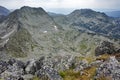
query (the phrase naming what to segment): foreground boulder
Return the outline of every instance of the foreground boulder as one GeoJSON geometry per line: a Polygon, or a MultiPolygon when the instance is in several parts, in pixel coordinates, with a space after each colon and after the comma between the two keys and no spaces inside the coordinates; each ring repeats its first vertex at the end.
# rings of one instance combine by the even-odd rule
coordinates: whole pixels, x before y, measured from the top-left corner
{"type": "Polygon", "coordinates": [[[104,78],[110,80],[120,80],[120,64],[116,59],[114,56],[112,57],[110,57],[109,60],[106,61],[102,64],[100,66],[97,70],[96,77],[97,79],[104,78]]]}
{"type": "Polygon", "coordinates": [[[45,66],[44,67],[40,69],[40,70],[36,72],[36,75],[42,80],[64,80],[62,78],[57,71],[52,68],[45,66]]]}
{"type": "Polygon", "coordinates": [[[24,74],[24,69],[21,64],[23,62],[18,61],[20,62],[16,62],[12,65],[8,65],[6,70],[0,74],[0,78],[2,78],[4,80],[17,80],[22,79],[22,77],[24,74]]]}
{"type": "Polygon", "coordinates": [[[41,69],[41,67],[43,64],[44,57],[42,57],[38,60],[33,59],[29,60],[26,64],[26,66],[25,70],[27,74],[33,74],[34,75],[36,71],[39,71],[37,70],[41,69]]]}

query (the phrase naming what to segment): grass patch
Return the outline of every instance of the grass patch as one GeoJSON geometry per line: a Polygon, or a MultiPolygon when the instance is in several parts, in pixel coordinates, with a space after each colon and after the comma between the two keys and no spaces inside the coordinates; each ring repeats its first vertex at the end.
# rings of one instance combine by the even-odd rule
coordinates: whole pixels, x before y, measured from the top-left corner
{"type": "Polygon", "coordinates": [[[80,77],[80,72],[74,72],[71,68],[70,70],[62,71],[59,72],[60,76],[64,79],[62,80],[78,80],[80,77]]]}
{"type": "Polygon", "coordinates": [[[104,54],[99,56],[95,59],[97,60],[101,60],[106,61],[108,58],[109,60],[110,55],[106,54],[104,54]]]}
{"type": "Polygon", "coordinates": [[[96,67],[93,66],[93,67],[85,69],[83,72],[82,76],[81,74],[81,79],[79,80],[93,80],[96,73],[96,67]]]}
{"type": "Polygon", "coordinates": [[[31,36],[27,30],[23,28],[21,28],[17,31],[19,32],[17,32],[11,37],[6,46],[6,49],[8,53],[14,57],[26,57],[28,52],[29,52],[29,48],[28,45],[31,46],[29,45],[33,44],[31,38],[31,36]]]}
{"type": "Polygon", "coordinates": [[[81,70],[82,74],[81,75],[79,71],[77,72],[76,72],[73,70],[72,69],[64,71],[60,71],[59,73],[60,75],[63,79],[64,80],[93,80],[96,73],[96,67],[90,67],[92,68],[88,68],[82,71],[81,70]]]}
{"type": "Polygon", "coordinates": [[[40,80],[40,78],[36,76],[31,79],[33,80],[40,80]]]}

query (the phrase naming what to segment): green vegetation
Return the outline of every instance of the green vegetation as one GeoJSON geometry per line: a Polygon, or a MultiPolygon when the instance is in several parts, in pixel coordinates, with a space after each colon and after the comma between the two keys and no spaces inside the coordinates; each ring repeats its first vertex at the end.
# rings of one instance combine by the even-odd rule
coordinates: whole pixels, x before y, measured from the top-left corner
{"type": "Polygon", "coordinates": [[[59,72],[59,73],[64,80],[76,80],[80,78],[80,72],[74,72],[71,68],[70,70],[62,71],[59,72]]]}
{"type": "Polygon", "coordinates": [[[84,43],[82,44],[80,44],[80,49],[82,50],[87,48],[86,44],[84,43]]]}
{"type": "Polygon", "coordinates": [[[31,79],[34,80],[39,80],[41,79],[36,76],[35,76],[31,79]]]}
{"type": "Polygon", "coordinates": [[[19,29],[21,30],[18,30],[17,34],[16,32],[14,36],[12,36],[8,42],[7,46],[6,44],[6,49],[8,53],[12,55],[14,57],[26,57],[28,52],[29,52],[29,45],[32,44],[33,44],[31,38],[31,37],[27,30],[23,28],[19,29]]]}
{"type": "Polygon", "coordinates": [[[64,80],[93,80],[96,73],[96,67],[92,67],[85,69],[86,70],[76,72],[73,70],[72,69],[64,71],[60,71],[59,73],[63,79],[64,80]]]}

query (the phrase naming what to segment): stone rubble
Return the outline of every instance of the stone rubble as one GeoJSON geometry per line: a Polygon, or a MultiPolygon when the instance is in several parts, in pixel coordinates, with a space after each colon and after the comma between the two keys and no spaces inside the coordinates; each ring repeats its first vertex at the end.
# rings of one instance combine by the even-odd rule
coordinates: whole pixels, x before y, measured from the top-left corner
{"type": "Polygon", "coordinates": [[[112,76],[112,79],[115,80],[120,80],[120,64],[116,59],[115,57],[110,57],[110,59],[109,60],[104,62],[102,61],[96,61],[89,63],[88,62],[86,59],[80,60],[78,61],[75,56],[69,56],[70,55],[66,56],[62,57],[64,56],[49,57],[51,56],[44,57],[46,56],[41,57],[38,59],[32,59],[26,62],[23,62],[19,60],[13,59],[11,59],[7,61],[2,61],[1,59],[0,64],[0,79],[7,80],[29,80],[33,78],[35,76],[39,77],[42,80],[63,80],[59,73],[59,71],[63,71],[65,70],[72,69],[77,72],[81,71],[82,72],[83,70],[92,66],[96,66],[98,67],[95,78],[99,78],[101,75],[106,76],[112,76]]]}

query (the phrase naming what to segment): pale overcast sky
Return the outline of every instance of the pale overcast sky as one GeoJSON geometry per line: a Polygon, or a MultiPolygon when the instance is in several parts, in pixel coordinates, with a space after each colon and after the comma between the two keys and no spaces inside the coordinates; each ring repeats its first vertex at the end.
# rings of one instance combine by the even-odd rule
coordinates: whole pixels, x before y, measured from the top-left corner
{"type": "Polygon", "coordinates": [[[97,9],[101,10],[99,9],[110,10],[120,10],[120,0],[0,0],[0,5],[5,7],[9,9],[14,9],[19,8],[23,6],[39,7],[41,7],[47,10],[50,10],[55,9],[55,10],[60,8],[63,9],[63,8],[66,9],[72,9],[70,8],[74,9],[89,8],[93,9],[97,9]]]}

